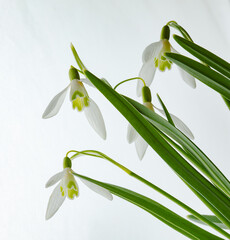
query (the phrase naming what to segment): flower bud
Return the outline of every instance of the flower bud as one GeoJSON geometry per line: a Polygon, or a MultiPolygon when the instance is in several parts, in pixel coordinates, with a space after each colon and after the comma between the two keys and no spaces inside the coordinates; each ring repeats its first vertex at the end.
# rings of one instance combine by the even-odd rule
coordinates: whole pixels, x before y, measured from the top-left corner
{"type": "Polygon", "coordinates": [[[162,29],[160,39],[165,39],[169,40],[170,36],[170,29],[168,25],[165,25],[162,29]]]}
{"type": "Polygon", "coordinates": [[[64,170],[66,168],[71,168],[72,167],[72,163],[70,158],[66,157],[63,159],[63,166],[64,170]]]}
{"type": "Polygon", "coordinates": [[[151,102],[152,101],[151,92],[148,86],[144,86],[142,89],[142,98],[144,103],[147,102],[151,102]]]}
{"type": "Polygon", "coordinates": [[[69,77],[71,81],[75,79],[78,79],[79,81],[80,77],[79,74],[76,68],[72,66],[71,66],[69,70],[69,77]]]}

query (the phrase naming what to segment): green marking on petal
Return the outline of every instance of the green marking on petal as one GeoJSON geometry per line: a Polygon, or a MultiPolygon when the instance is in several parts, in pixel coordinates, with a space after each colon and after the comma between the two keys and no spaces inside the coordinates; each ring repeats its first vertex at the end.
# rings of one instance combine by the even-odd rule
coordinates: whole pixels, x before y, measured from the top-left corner
{"type": "Polygon", "coordinates": [[[88,98],[87,96],[83,98],[84,104],[84,106],[87,106],[85,107],[89,106],[89,96],[88,98]]]}
{"type": "Polygon", "coordinates": [[[84,94],[81,92],[77,90],[73,93],[72,98],[72,100],[74,100],[78,97],[76,96],[83,97],[84,97],[84,94]]]}
{"type": "Polygon", "coordinates": [[[74,181],[69,181],[67,185],[67,188],[70,189],[73,187],[75,189],[77,189],[77,187],[74,181]]]}
{"type": "Polygon", "coordinates": [[[82,101],[80,97],[77,97],[76,99],[72,101],[73,109],[77,108],[79,110],[77,111],[82,111],[83,107],[84,107],[82,101]]]}
{"type": "Polygon", "coordinates": [[[65,195],[64,190],[62,186],[60,186],[61,195],[64,196],[65,195]]]}
{"type": "Polygon", "coordinates": [[[158,61],[159,63],[158,59],[155,58],[155,66],[157,69],[158,65],[158,61]]]}
{"type": "Polygon", "coordinates": [[[78,191],[73,189],[68,189],[68,196],[70,199],[74,199],[74,194],[77,198],[78,194],[78,191]]]}

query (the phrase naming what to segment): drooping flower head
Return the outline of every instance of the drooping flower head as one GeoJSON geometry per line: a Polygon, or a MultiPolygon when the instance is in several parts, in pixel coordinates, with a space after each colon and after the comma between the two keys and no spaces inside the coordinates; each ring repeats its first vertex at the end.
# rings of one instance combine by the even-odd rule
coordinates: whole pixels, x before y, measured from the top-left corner
{"type": "Polygon", "coordinates": [[[49,104],[44,112],[42,117],[45,119],[50,118],[56,115],[59,111],[63,103],[67,93],[67,92],[70,87],[70,100],[72,104],[73,109],[77,109],[80,113],[83,109],[87,119],[90,124],[99,135],[104,139],[106,139],[106,131],[104,121],[100,110],[97,105],[89,96],[85,88],[84,83],[89,84],[87,85],[94,86],[88,79],[84,78],[80,79],[79,73],[78,73],[77,69],[71,66],[69,72],[70,84],[62,91],[53,98],[49,104]]]}
{"type": "MultiPolygon", "coordinates": [[[[128,143],[132,143],[135,142],[135,145],[136,151],[140,160],[142,160],[144,156],[148,146],[148,144],[137,132],[129,123],[128,127],[127,136],[128,143]]],[[[152,111],[156,111],[153,109],[155,109],[165,116],[165,111],[159,108],[158,108],[152,104],[152,99],[151,92],[148,86],[144,86],[143,88],[142,86],[142,95],[143,105],[152,111]]],[[[194,137],[192,133],[188,127],[177,117],[174,115],[170,113],[170,115],[176,127],[189,138],[194,139],[194,137]]]]}
{"type": "MultiPolygon", "coordinates": [[[[59,183],[55,188],[52,193],[49,200],[46,213],[46,218],[47,220],[51,218],[58,210],[61,206],[66,198],[67,197],[71,200],[79,196],[79,188],[77,183],[73,174],[73,170],[71,169],[72,165],[71,159],[67,157],[65,157],[63,161],[63,171],[60,172],[51,177],[46,184],[46,187],[49,187],[59,182],[59,183]]],[[[80,178],[81,181],[92,190],[110,200],[114,199],[113,198],[111,193],[107,190],[84,179],[80,178]]]]}
{"type": "MultiPolygon", "coordinates": [[[[171,69],[172,62],[163,55],[167,52],[171,52],[178,53],[172,46],[169,41],[170,35],[170,29],[168,25],[166,25],[162,28],[160,40],[161,41],[155,42],[146,47],[142,55],[142,59],[143,63],[142,67],[139,73],[139,77],[145,80],[147,86],[150,86],[153,80],[157,67],[160,71],[164,71],[167,69],[171,69]]],[[[186,72],[180,68],[179,68],[181,75],[183,79],[190,87],[194,88],[196,87],[196,83],[194,78],[186,72]]],[[[144,84],[140,81],[138,81],[137,88],[137,95],[141,97],[141,90],[144,84]]]]}

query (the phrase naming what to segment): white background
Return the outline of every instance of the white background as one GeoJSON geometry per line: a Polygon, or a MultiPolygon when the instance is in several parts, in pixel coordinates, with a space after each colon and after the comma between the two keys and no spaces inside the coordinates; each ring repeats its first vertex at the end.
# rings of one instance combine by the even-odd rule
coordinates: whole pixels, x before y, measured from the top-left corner
{"type": "MultiPolygon", "coordinates": [[[[157,154],[149,148],[142,162],[138,160],[134,146],[126,142],[127,122],[101,94],[94,89],[88,88],[89,95],[98,103],[105,119],[107,130],[107,141],[102,141],[87,123],[84,114],[73,111],[67,96],[59,115],[47,120],[41,119],[41,115],[51,99],[68,84],[68,69],[71,64],[76,65],[69,46],[73,42],[87,68],[100,77],[104,77],[113,85],[127,78],[137,76],[140,69],[142,52],[147,45],[158,40],[162,26],[170,20],[175,20],[186,29],[197,43],[214,52],[229,61],[229,41],[230,5],[228,1],[182,0],[144,0],[119,0],[115,1],[97,0],[40,1],[36,0],[0,0],[0,155],[0,239],[14,240],[77,239],[81,240],[102,239],[118,240],[185,239],[185,237],[173,230],[134,205],[116,197],[110,202],[86,188],[80,183],[80,197],[72,201],[67,200],[52,219],[45,221],[46,206],[52,189],[45,189],[44,186],[49,177],[62,169],[62,160],[66,152],[71,149],[81,150],[88,149],[100,150],[175,196],[200,212],[206,214],[210,213],[179,179],[157,154]]],[[[196,90],[191,89],[181,79],[177,69],[174,65],[171,71],[163,73],[157,72],[151,88],[154,95],[153,102],[159,106],[154,93],[159,93],[170,111],[181,118],[188,125],[195,135],[195,142],[215,163],[226,175],[230,178],[229,147],[230,139],[229,112],[218,94],[198,81],[196,90]]],[[[148,196],[161,203],[185,217],[187,213],[166,199],[113,166],[101,160],[84,157],[75,161],[73,167],[75,171],[96,179],[126,187],[148,196]]],[[[117,89],[122,93],[135,98],[136,82],[130,82],[117,89]]],[[[171,40],[177,51],[185,52],[171,40]]]]}

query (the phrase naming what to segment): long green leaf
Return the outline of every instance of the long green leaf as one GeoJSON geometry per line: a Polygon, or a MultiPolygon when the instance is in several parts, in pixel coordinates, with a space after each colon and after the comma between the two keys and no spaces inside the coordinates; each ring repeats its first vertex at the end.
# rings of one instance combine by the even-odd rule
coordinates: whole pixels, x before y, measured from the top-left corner
{"type": "Polygon", "coordinates": [[[207,64],[215,69],[224,75],[230,78],[230,64],[226,61],[209,51],[202,47],[177,35],[174,35],[174,38],[177,43],[186,50],[199,59],[203,62],[207,64]]]}
{"type": "Polygon", "coordinates": [[[167,118],[168,122],[174,126],[175,128],[175,125],[170,115],[170,114],[167,109],[164,103],[160,97],[158,93],[157,95],[158,99],[160,103],[167,118]]]}
{"type": "Polygon", "coordinates": [[[190,74],[201,81],[202,82],[213,89],[218,92],[225,97],[230,100],[230,80],[212,69],[200,63],[182,55],[174,53],[165,53],[166,58],[170,60],[176,64],[190,74]]]}
{"type": "Polygon", "coordinates": [[[195,157],[200,163],[202,165],[206,168],[209,174],[207,176],[212,179],[214,180],[215,184],[217,184],[229,197],[230,195],[230,183],[226,177],[223,174],[206,155],[188,138],[176,128],[171,125],[170,123],[160,116],[154,112],[150,110],[141,104],[132,99],[125,97],[139,112],[148,118],[151,122],[151,123],[171,137],[184,147],[187,151],[195,157]]]}
{"type": "MultiPolygon", "coordinates": [[[[216,216],[210,215],[201,215],[210,221],[215,224],[219,227],[224,229],[228,229],[216,216]]],[[[198,223],[208,225],[202,221],[201,221],[196,217],[192,215],[188,215],[187,217],[189,217],[187,218],[198,223]]]]}
{"type": "Polygon", "coordinates": [[[216,240],[223,239],[219,237],[208,232],[188,221],[167,208],[153,200],[142,195],[127,189],[114,185],[97,181],[93,179],[75,173],[73,174],[77,176],[93,183],[108,190],[113,194],[117,195],[117,196],[126,200],[134,204],[148,212],[172,228],[183,234],[191,239],[196,239],[196,240],[200,239],[205,240],[216,240]]]}
{"type": "Polygon", "coordinates": [[[206,179],[197,171],[175,150],[167,142],[147,120],[126,100],[119,94],[91,73],[88,70],[84,71],[85,75],[95,86],[122,114],[145,140],[162,158],[182,179],[200,194],[215,207],[216,211],[220,213],[222,220],[225,224],[230,226],[230,206],[227,202],[226,196],[221,192],[206,179]]]}

